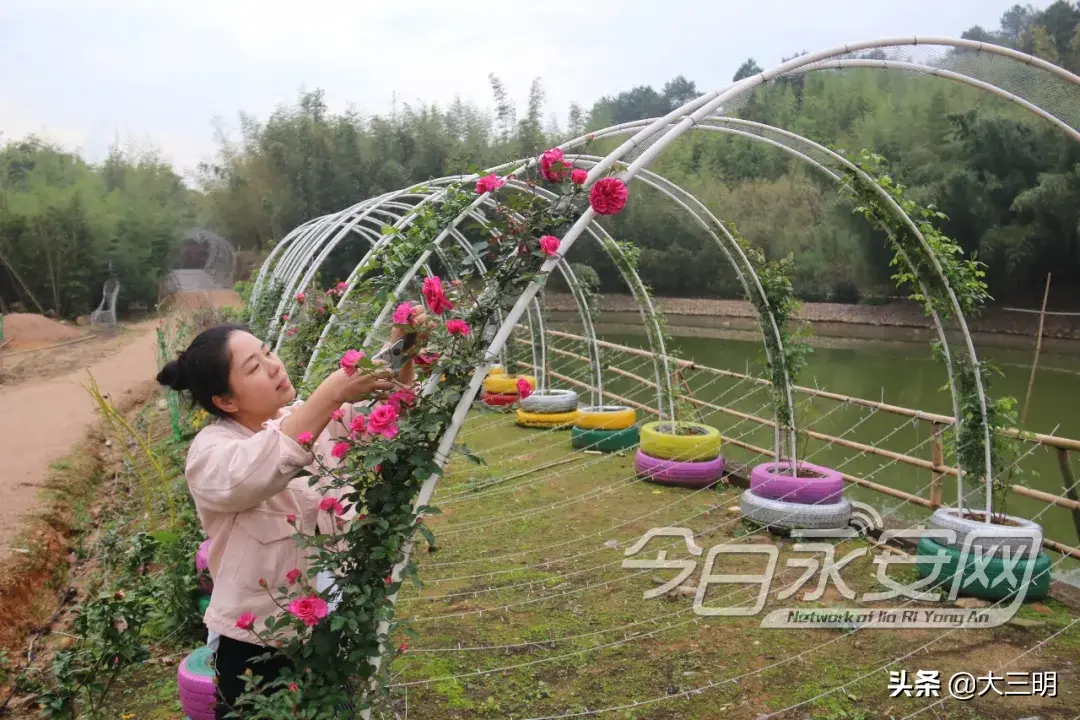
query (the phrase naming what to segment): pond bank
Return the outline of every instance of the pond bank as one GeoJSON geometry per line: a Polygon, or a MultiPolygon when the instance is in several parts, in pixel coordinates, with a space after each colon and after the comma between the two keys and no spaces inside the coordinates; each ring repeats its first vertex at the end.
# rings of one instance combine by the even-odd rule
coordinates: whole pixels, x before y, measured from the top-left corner
{"type": "MultiPolygon", "coordinates": [[[[886,305],[849,305],[834,303],[805,303],[797,314],[797,318],[810,324],[815,334],[824,337],[927,343],[935,338],[931,323],[916,303],[909,301],[897,301],[886,305]]],[[[660,298],[656,301],[659,310],[664,314],[673,334],[708,337],[717,332],[757,331],[758,325],[752,306],[747,301],[685,298],[660,298]]],[[[968,318],[969,329],[984,343],[1007,347],[1031,347],[1038,330],[1038,314],[1005,310],[1001,308],[987,308],[979,318],[968,318]]],[[[641,326],[640,314],[633,297],[628,295],[604,295],[600,302],[598,322],[606,326],[641,326]]],[[[1044,329],[1044,348],[1080,349],[1080,316],[1060,316],[1046,315],[1044,329]]],[[[571,295],[547,292],[543,303],[555,321],[570,320],[578,313],[571,295]]]]}

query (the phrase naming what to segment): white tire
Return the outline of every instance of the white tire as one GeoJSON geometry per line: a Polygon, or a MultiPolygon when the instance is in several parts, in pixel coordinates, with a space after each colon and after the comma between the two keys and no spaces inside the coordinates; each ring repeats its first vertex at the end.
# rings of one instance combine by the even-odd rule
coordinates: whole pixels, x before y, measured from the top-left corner
{"type": "Polygon", "coordinates": [[[579,400],[578,394],[571,390],[550,389],[544,392],[535,392],[521,400],[519,404],[522,410],[529,413],[544,414],[554,414],[571,412],[577,409],[579,400]]]}
{"type": "Polygon", "coordinates": [[[825,504],[803,504],[763,498],[748,490],[741,495],[741,509],[743,518],[767,527],[783,529],[833,529],[844,528],[849,524],[852,510],[850,502],[843,498],[836,502],[825,504]]]}
{"type": "MultiPolygon", "coordinates": [[[[1042,549],[1043,533],[1041,526],[1029,520],[1012,516],[1005,516],[1012,525],[988,524],[980,520],[960,516],[957,508],[938,508],[931,516],[928,522],[930,529],[950,530],[955,533],[955,539],[935,538],[937,543],[959,549],[963,549],[968,541],[968,535],[972,536],[971,547],[978,547],[983,555],[1005,555],[1004,547],[1009,547],[1008,554],[1010,558],[1037,556],[1042,549]]],[[[984,514],[979,512],[980,517],[984,514]]]]}

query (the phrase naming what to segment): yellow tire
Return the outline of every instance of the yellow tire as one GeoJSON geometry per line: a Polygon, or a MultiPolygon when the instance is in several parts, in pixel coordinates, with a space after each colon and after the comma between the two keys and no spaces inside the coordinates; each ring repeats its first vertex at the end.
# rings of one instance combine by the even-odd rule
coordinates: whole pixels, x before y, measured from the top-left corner
{"type": "Polygon", "coordinates": [[[502,366],[498,365],[494,365],[488,370],[487,377],[497,376],[502,375],[506,375],[505,370],[502,366]]]}
{"type": "Polygon", "coordinates": [[[531,413],[518,409],[516,412],[517,424],[524,427],[537,428],[563,428],[571,426],[578,418],[580,413],[576,410],[568,412],[556,413],[531,413]]]}
{"type": "Polygon", "coordinates": [[[666,460],[689,462],[709,461],[714,460],[720,455],[722,440],[720,431],[710,426],[696,423],[682,422],[676,424],[682,434],[671,434],[671,422],[647,422],[641,428],[640,450],[651,457],[666,460]]]}
{"type": "Polygon", "coordinates": [[[504,375],[488,376],[483,383],[483,389],[488,392],[498,394],[518,394],[518,390],[517,383],[519,378],[525,378],[529,383],[531,388],[535,389],[537,383],[534,377],[528,376],[504,375]]]}
{"type": "Polygon", "coordinates": [[[637,420],[636,411],[632,408],[621,406],[598,406],[579,408],[579,417],[574,426],[584,430],[623,430],[635,426],[637,420]]]}

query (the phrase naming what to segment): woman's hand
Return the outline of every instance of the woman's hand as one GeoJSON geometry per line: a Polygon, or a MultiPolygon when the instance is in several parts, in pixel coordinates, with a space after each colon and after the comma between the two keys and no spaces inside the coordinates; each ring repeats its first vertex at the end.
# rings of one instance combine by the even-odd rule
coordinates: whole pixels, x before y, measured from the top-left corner
{"type": "Polygon", "coordinates": [[[427,331],[431,329],[433,323],[427,315],[422,305],[414,304],[410,312],[409,319],[410,331],[396,325],[391,331],[389,340],[391,344],[402,338],[411,331],[415,332],[418,336],[418,341],[422,342],[428,335],[427,331]]]}
{"type": "Polygon", "coordinates": [[[358,369],[351,375],[340,369],[331,374],[324,383],[331,386],[341,403],[353,403],[367,398],[374,394],[390,392],[395,387],[391,370],[382,363],[376,363],[376,367],[372,370],[367,372],[358,369]]]}

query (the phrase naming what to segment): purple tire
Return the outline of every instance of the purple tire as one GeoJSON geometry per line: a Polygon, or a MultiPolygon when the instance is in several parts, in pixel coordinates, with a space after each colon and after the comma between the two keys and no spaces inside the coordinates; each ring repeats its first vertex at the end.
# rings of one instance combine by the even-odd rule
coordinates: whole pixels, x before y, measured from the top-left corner
{"type": "Polygon", "coordinates": [[[659,459],[646,454],[639,449],[635,457],[635,467],[640,478],[652,483],[695,489],[706,488],[718,482],[722,477],[724,469],[724,460],[722,456],[713,460],[698,462],[685,462],[659,459]]]}
{"type": "Polygon", "coordinates": [[[201,587],[208,593],[212,593],[213,585],[212,580],[209,575],[209,570],[208,566],[209,560],[209,556],[210,539],[206,539],[200,545],[197,550],[195,557],[195,565],[197,572],[204,574],[200,582],[201,587]]]}
{"type": "MultiPolygon", "coordinates": [[[[796,477],[775,472],[778,463],[765,463],[754,467],[751,473],[750,490],[759,497],[799,504],[824,505],[836,503],[841,499],[845,483],[842,476],[835,470],[809,463],[799,463],[800,470],[810,470],[818,475],[814,477],[796,477]]],[[[779,467],[786,469],[791,467],[791,462],[780,462],[779,467]]]]}

